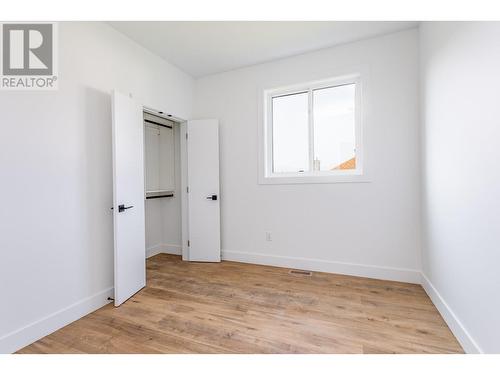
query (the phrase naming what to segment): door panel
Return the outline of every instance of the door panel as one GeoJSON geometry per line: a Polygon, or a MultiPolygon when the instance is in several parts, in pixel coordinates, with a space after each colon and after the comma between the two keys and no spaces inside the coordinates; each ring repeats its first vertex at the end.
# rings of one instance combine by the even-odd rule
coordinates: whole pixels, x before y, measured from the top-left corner
{"type": "Polygon", "coordinates": [[[124,94],[114,91],[112,96],[113,114],[112,128],[113,154],[113,192],[114,244],[114,278],[115,306],[118,306],[145,286],[145,220],[144,197],[144,134],[142,114],[142,106],[124,94]],[[120,205],[124,209],[119,209],[120,205]]]}
{"type": "Polygon", "coordinates": [[[220,217],[219,170],[218,120],[194,120],[187,123],[187,174],[189,190],[188,197],[189,251],[189,261],[219,262],[221,258],[220,249],[220,217]]]}

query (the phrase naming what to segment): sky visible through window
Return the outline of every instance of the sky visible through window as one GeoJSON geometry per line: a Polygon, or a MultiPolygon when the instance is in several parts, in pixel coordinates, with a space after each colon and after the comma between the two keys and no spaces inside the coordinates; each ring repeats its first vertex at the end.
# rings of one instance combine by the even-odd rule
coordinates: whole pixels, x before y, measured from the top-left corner
{"type": "Polygon", "coordinates": [[[308,92],[277,97],[272,100],[273,122],[273,172],[277,173],[307,171],[309,167],[308,114],[308,92]]]}
{"type": "MultiPolygon", "coordinates": [[[[314,158],[313,169],[319,171],[327,171],[339,169],[341,165],[355,158],[355,84],[345,85],[313,90],[313,100],[314,158]]],[[[300,93],[276,97],[272,99],[273,129],[273,173],[295,173],[301,171],[309,171],[309,92],[300,93]]],[[[351,168],[344,165],[342,169],[351,168]]]]}
{"type": "Polygon", "coordinates": [[[317,169],[323,171],[333,170],[349,160],[355,157],[355,84],[346,85],[322,89],[313,91],[314,127],[314,158],[316,161],[317,169]]]}

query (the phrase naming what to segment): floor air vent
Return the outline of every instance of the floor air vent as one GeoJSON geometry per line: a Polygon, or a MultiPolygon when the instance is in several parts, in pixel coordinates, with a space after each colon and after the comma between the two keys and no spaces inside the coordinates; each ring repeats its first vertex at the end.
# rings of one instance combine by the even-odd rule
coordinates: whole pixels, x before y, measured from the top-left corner
{"type": "Polygon", "coordinates": [[[293,269],[289,270],[289,273],[294,275],[311,276],[312,276],[312,272],[311,271],[307,271],[301,270],[300,270],[293,269]]]}

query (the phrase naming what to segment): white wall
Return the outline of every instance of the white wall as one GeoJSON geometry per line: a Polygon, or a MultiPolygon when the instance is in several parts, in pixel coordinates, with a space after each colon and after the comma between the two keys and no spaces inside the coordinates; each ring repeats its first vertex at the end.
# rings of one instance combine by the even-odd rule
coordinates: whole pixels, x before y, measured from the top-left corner
{"type": "Polygon", "coordinates": [[[222,249],[224,258],[239,260],[418,282],[420,278],[419,162],[418,151],[418,31],[414,29],[385,36],[340,46],[277,61],[206,77],[196,81],[195,96],[195,116],[199,118],[211,117],[220,119],[222,249]],[[297,185],[258,185],[258,148],[259,102],[262,89],[316,80],[356,71],[360,66],[364,73],[366,99],[365,147],[365,166],[370,175],[370,183],[305,184],[297,185]],[[272,231],[273,242],[266,242],[265,231],[272,231]]]}
{"type": "Polygon", "coordinates": [[[500,23],[460,23],[438,22],[421,25],[421,68],[422,94],[423,216],[424,230],[423,261],[424,285],[459,340],[467,351],[500,352],[500,213],[500,170],[498,164],[500,157],[500,74],[500,23]]]}
{"type": "Polygon", "coordinates": [[[112,191],[111,138],[111,116],[110,93],[113,88],[133,94],[136,99],[152,107],[168,111],[182,118],[190,118],[194,80],[179,70],[131,41],[107,25],[100,23],[61,23],[59,31],[59,90],[52,92],[0,92],[1,133],[0,142],[0,195],[2,199],[0,213],[0,293],[2,300],[0,311],[0,352],[12,351],[105,303],[107,296],[112,296],[113,276],[112,191]]]}
{"type": "Polygon", "coordinates": [[[176,125],[174,128],[174,146],[175,158],[174,162],[175,184],[174,198],[158,199],[162,205],[164,215],[162,223],[162,233],[163,251],[168,253],[181,254],[182,250],[181,225],[181,183],[180,140],[180,125],[176,125]]]}

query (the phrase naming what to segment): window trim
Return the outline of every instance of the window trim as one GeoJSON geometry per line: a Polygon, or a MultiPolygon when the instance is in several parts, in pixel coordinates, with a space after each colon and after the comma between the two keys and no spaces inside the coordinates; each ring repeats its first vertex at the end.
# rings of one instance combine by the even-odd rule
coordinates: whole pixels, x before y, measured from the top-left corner
{"type": "Polygon", "coordinates": [[[315,81],[277,88],[263,90],[262,133],[260,134],[261,150],[259,170],[259,184],[323,183],[350,182],[367,182],[364,167],[363,128],[362,124],[363,114],[362,100],[363,94],[363,88],[361,74],[355,73],[322,80],[315,81]],[[313,171],[314,154],[313,91],[348,84],[355,84],[355,137],[356,159],[356,169],[350,170],[326,171],[313,171]],[[309,166],[310,170],[306,172],[278,173],[273,173],[273,152],[272,101],[274,97],[308,92],[309,102],[309,166]]]}

